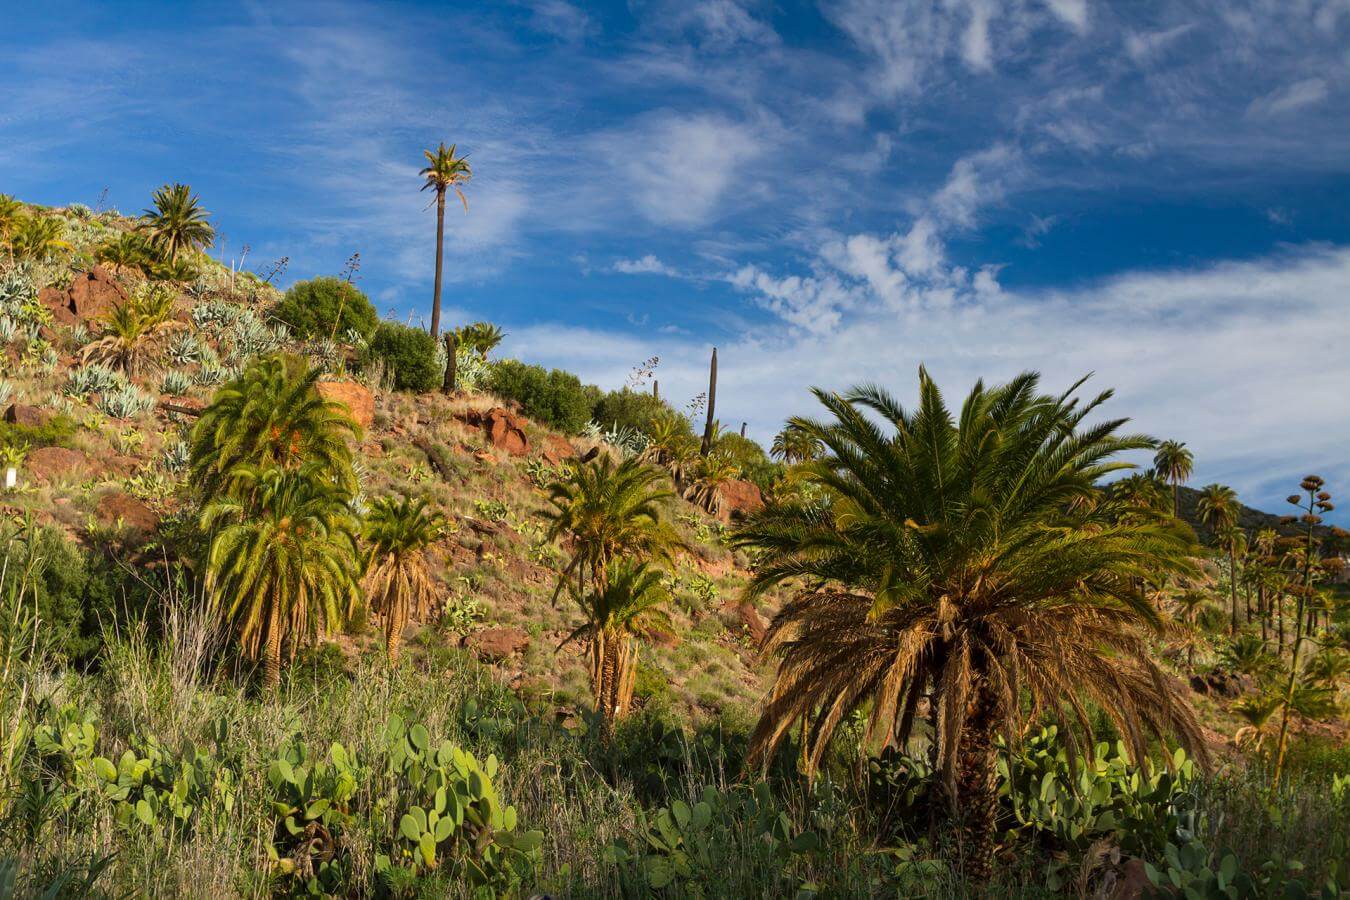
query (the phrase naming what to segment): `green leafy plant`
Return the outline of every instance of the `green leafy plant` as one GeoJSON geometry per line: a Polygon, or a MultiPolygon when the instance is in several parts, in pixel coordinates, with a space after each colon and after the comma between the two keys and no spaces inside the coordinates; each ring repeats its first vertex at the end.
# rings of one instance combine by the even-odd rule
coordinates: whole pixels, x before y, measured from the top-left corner
{"type": "Polygon", "coordinates": [[[348,281],[333,277],[319,277],[306,281],[298,282],[290,288],[272,312],[273,318],[285,324],[296,337],[302,339],[330,338],[353,331],[368,340],[375,332],[378,317],[375,308],[367,296],[348,281]]]}
{"type": "Polygon", "coordinates": [[[395,389],[426,393],[440,386],[443,367],[437,363],[437,345],[431,335],[421,329],[389,321],[381,321],[370,339],[368,353],[371,358],[382,361],[386,372],[392,374],[395,389]]]}

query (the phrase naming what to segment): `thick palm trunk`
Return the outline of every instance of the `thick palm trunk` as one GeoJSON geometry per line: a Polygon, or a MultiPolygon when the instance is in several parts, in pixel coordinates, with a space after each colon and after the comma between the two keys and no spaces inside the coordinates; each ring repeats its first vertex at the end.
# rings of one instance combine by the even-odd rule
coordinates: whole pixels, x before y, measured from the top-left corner
{"type": "Polygon", "coordinates": [[[437,190],[437,222],[436,255],[434,284],[433,305],[431,324],[431,334],[433,338],[439,337],[442,287],[443,263],[443,246],[445,203],[445,189],[441,188],[437,190]]]}
{"type": "Polygon", "coordinates": [[[402,633],[406,625],[407,611],[405,604],[393,604],[386,619],[386,649],[389,662],[391,666],[396,666],[399,658],[402,633]]]}
{"type": "Polygon", "coordinates": [[[281,633],[279,612],[274,604],[269,613],[268,631],[264,651],[264,686],[270,692],[275,692],[279,685],[281,660],[281,633]]]}
{"type": "Polygon", "coordinates": [[[601,665],[601,682],[599,688],[599,704],[601,735],[601,742],[608,746],[612,739],[617,695],[617,667],[616,650],[612,641],[605,644],[601,665]]]}
{"type": "Polygon", "coordinates": [[[994,859],[997,804],[996,763],[994,732],[995,711],[993,699],[986,690],[977,687],[958,749],[956,788],[958,810],[962,823],[963,852],[966,875],[977,883],[986,882],[991,874],[994,859]]]}

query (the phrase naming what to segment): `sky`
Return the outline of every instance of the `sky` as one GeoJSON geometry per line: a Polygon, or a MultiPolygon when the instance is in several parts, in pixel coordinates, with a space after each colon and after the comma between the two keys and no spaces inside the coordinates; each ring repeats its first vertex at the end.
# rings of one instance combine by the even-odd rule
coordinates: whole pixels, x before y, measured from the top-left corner
{"type": "Polygon", "coordinates": [[[1117,391],[1106,409],[1147,434],[1184,441],[1197,455],[1193,485],[1227,482],[1249,503],[1278,512],[1302,475],[1317,472],[1350,501],[1350,0],[1235,0],[1109,3],[1104,0],[647,0],[587,4],[557,0],[471,3],[0,3],[0,191],[43,204],[87,203],[138,213],[160,183],[190,182],[221,234],[213,254],[259,270],[286,256],[286,282],[339,271],[359,251],[359,283],[383,314],[414,322],[429,318],[436,219],[418,175],[424,148],[454,142],[474,166],[468,208],[447,211],[445,317],[451,323],[488,318],[508,331],[502,354],[570,370],[608,389],[623,386],[635,366],[655,355],[662,394],[680,406],[705,388],[709,350],[719,351],[718,417],[766,443],[788,416],[816,412],[807,388],[878,382],[909,401],[923,363],[955,405],[979,377],[995,383],[1032,368],[1056,391],[1091,371],[1090,387],[1117,391]]]}

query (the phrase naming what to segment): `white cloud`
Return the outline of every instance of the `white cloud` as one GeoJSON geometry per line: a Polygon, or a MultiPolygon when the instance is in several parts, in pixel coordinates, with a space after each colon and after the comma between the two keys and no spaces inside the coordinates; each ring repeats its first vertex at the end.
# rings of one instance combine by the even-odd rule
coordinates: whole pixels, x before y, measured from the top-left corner
{"type": "Polygon", "coordinates": [[[638,259],[619,259],[612,266],[613,271],[623,274],[652,274],[677,277],[679,273],[664,263],[652,254],[648,254],[638,259]]]}
{"type": "Polygon", "coordinates": [[[688,228],[706,223],[716,217],[727,193],[736,186],[745,164],[759,156],[765,145],[751,126],[714,114],[689,115],[661,114],[641,121],[633,130],[598,135],[595,144],[598,153],[622,176],[630,190],[632,203],[641,214],[656,224],[688,228]]]}
{"type": "Polygon", "coordinates": [[[1046,0],[1048,7],[1057,18],[1080,33],[1086,31],[1088,24],[1088,5],[1087,0],[1046,0]]]}
{"type": "Polygon", "coordinates": [[[952,168],[946,181],[932,199],[932,207],[944,221],[963,228],[972,227],[975,223],[975,214],[980,207],[1001,200],[1004,193],[1004,181],[1010,168],[1017,163],[1018,153],[1008,144],[997,144],[987,150],[958,159],[952,168]]]}
{"type": "Polygon", "coordinates": [[[537,31],[555,36],[565,41],[574,42],[582,40],[591,34],[595,29],[595,25],[583,10],[565,0],[529,0],[526,5],[532,10],[529,21],[530,27],[537,31]]]}
{"type": "Polygon", "coordinates": [[[1193,22],[1158,31],[1130,31],[1125,38],[1126,53],[1137,63],[1144,63],[1193,28],[1193,22]]]}
{"type": "Polygon", "coordinates": [[[1295,111],[1322,102],[1328,95],[1328,86],[1323,78],[1309,78],[1276,90],[1253,101],[1248,110],[1249,115],[1261,117],[1277,116],[1295,111]]]}
{"type": "Polygon", "coordinates": [[[771,26],[757,19],[743,6],[733,0],[704,0],[687,5],[681,4],[680,12],[676,14],[673,20],[675,27],[693,30],[700,35],[705,46],[717,49],[726,49],[740,43],[761,44],[774,44],[778,42],[778,36],[771,26]]]}
{"type": "MultiPolygon", "coordinates": [[[[759,329],[719,348],[719,407],[726,421],[748,420],[756,437],[767,440],[787,416],[815,411],[806,390],[812,384],[838,390],[862,381],[882,382],[904,398],[913,396],[917,365],[925,363],[955,404],[978,377],[999,382],[1027,369],[1042,371],[1046,389],[1060,389],[1088,372],[1096,372],[1090,387],[1117,389],[1104,413],[1131,417],[1133,429],[1186,441],[1198,456],[1194,483],[1229,482],[1248,500],[1276,509],[1288,486],[1308,471],[1318,471],[1333,484],[1350,484],[1350,467],[1343,450],[1350,441],[1350,418],[1343,415],[1345,385],[1350,383],[1350,320],[1342,312],[1350,281],[1350,248],[1310,247],[1265,259],[1182,270],[1130,273],[1063,291],[998,291],[990,269],[971,278],[971,302],[896,312],[856,285],[840,310],[840,326],[828,331],[759,329]]],[[[696,395],[706,377],[706,343],[659,336],[635,337],[539,326],[524,331],[528,357],[566,365],[603,385],[618,386],[636,360],[660,354],[662,394],[674,398],[696,395]]],[[[772,279],[750,268],[743,273],[746,284],[785,297],[820,295],[832,276],[828,274],[772,279]]]]}

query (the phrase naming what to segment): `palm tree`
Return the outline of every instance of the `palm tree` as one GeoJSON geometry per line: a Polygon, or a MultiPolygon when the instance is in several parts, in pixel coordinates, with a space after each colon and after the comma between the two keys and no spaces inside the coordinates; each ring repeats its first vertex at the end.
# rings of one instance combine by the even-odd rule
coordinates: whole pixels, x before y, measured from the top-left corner
{"type": "Polygon", "coordinates": [[[343,624],[359,598],[356,563],[356,524],[349,507],[349,495],[334,484],[322,468],[309,463],[297,469],[244,465],[237,468],[234,475],[252,501],[246,503],[233,496],[221,496],[208,503],[201,514],[201,527],[212,536],[207,562],[205,584],[212,610],[235,629],[246,657],[255,660],[262,656],[265,687],[273,690],[279,682],[283,645],[292,658],[300,644],[343,624]]]}
{"type": "Polygon", "coordinates": [[[364,585],[373,607],[384,619],[387,655],[391,665],[397,664],[402,633],[411,614],[421,619],[430,612],[435,592],[424,550],[444,533],[445,521],[443,517],[426,509],[426,501],[405,496],[399,502],[390,496],[375,500],[366,518],[365,535],[369,550],[364,585]]]}
{"type": "Polygon", "coordinates": [[[446,192],[452,188],[461,201],[467,215],[468,205],[462,188],[472,177],[472,169],[466,157],[456,156],[456,145],[445,146],[442,142],[435,151],[428,150],[424,152],[428,165],[418,173],[426,179],[421,190],[432,189],[436,192],[437,217],[436,259],[431,332],[433,339],[439,335],[443,265],[444,223],[446,192]]]}
{"type": "Polygon", "coordinates": [[[207,220],[210,214],[201,208],[199,197],[193,195],[189,185],[176,183],[160,187],[153,195],[153,207],[143,211],[141,225],[167,260],[175,262],[181,252],[202,249],[211,246],[216,233],[207,220]]]}
{"type": "Polygon", "coordinates": [[[683,496],[692,503],[701,507],[714,516],[721,515],[724,497],[723,491],[727,483],[739,477],[741,473],[739,466],[728,452],[720,450],[699,458],[694,468],[694,477],[683,492],[683,496]]]}
{"type": "Polygon", "coordinates": [[[186,323],[171,319],[175,297],[172,291],[143,284],[129,299],[114,306],[107,315],[103,336],[82,349],[82,363],[103,362],[119,368],[133,378],[145,368],[157,366],[165,342],[171,334],[186,327],[186,323]]]}
{"type": "Polygon", "coordinates": [[[95,253],[96,261],[116,268],[141,272],[149,271],[158,260],[158,249],[145,234],[134,232],[123,233],[99,246],[95,253]]]}
{"type": "Polygon", "coordinates": [[[456,334],[458,342],[484,359],[501,344],[506,334],[501,328],[494,324],[486,322],[477,322],[462,327],[456,330],[456,334]]]}
{"type": "Polygon", "coordinates": [[[34,215],[26,215],[18,218],[11,230],[9,241],[12,252],[17,257],[44,261],[59,252],[70,251],[71,245],[62,238],[64,229],[62,221],[58,218],[34,215]]]}
{"type": "Polygon", "coordinates": [[[348,441],[360,433],[342,405],[322,398],[314,387],[322,370],[311,367],[303,357],[277,354],[253,360],[240,376],[221,387],[192,430],[190,451],[191,479],[207,500],[231,488],[235,468],[241,464],[292,470],[309,461],[323,466],[327,476],[351,496],[357,488],[348,441]]]}
{"type": "Polygon", "coordinates": [[[788,465],[795,465],[815,459],[819,454],[821,449],[819,443],[808,433],[789,424],[774,437],[771,447],[771,455],[788,465]]]}
{"type": "Polygon", "coordinates": [[[1160,483],[1151,473],[1135,473],[1120,479],[1111,485],[1111,490],[1122,502],[1127,507],[1152,511],[1165,511],[1168,505],[1160,483]]]}
{"type": "Polygon", "coordinates": [[[673,631],[673,625],[663,606],[671,599],[663,584],[663,573],[645,563],[624,559],[614,564],[607,583],[602,590],[579,591],[573,586],[570,591],[585,616],[585,621],[571,632],[559,645],[559,649],[572,641],[584,639],[587,643],[590,672],[596,697],[596,708],[601,717],[601,739],[607,743],[611,734],[614,719],[626,711],[631,700],[636,672],[634,639],[673,631]]]}
{"type": "Polygon", "coordinates": [[[665,517],[665,503],[675,495],[657,484],[664,474],[632,457],[617,465],[605,454],[589,463],[575,465],[546,489],[553,508],[544,514],[550,522],[549,537],[566,539],[572,558],[560,573],[553,599],[571,582],[579,594],[589,589],[600,596],[606,592],[610,564],[619,557],[668,559],[681,540],[665,517]]]}
{"type": "Polygon", "coordinates": [[[6,194],[0,194],[0,246],[8,246],[10,237],[20,218],[23,204],[10,195],[6,194]]]}
{"type": "Polygon", "coordinates": [[[1196,646],[1202,639],[1202,634],[1198,626],[1198,618],[1208,601],[1208,597],[1204,592],[1197,590],[1187,590],[1176,598],[1176,603],[1181,619],[1187,627],[1185,632],[1184,641],[1187,652],[1187,670],[1194,672],[1194,651],[1196,646]]]}
{"type": "Polygon", "coordinates": [[[1228,553],[1231,597],[1231,613],[1229,635],[1237,632],[1236,536],[1233,532],[1237,519],[1237,494],[1229,487],[1218,484],[1210,484],[1202,489],[1197,509],[1201,520],[1214,534],[1217,544],[1228,553]]]}
{"type": "Polygon", "coordinates": [[[682,482],[688,469],[698,456],[698,442],[691,432],[687,420],[674,413],[667,413],[656,418],[651,424],[648,435],[649,441],[640,458],[667,471],[675,482],[682,482]]]}
{"type": "Polygon", "coordinates": [[[996,734],[1016,743],[1024,721],[1047,716],[1059,723],[1072,756],[1093,742],[1080,743],[1070,724],[1092,733],[1084,696],[1112,717],[1138,760],[1146,756],[1149,735],[1175,734],[1206,761],[1198,724],[1186,699],[1152,660],[1146,635],[1162,623],[1139,584],[1154,573],[1196,574],[1187,530],[1170,517],[1128,509],[1097,486],[1100,479],[1130,466],[1113,457],[1153,445],[1147,437],[1121,434],[1122,419],[1083,425],[1110,395],[1109,391],[1084,404],[1073,396],[1082,381],[1060,396],[1038,394],[1038,375],[1028,373],[995,388],[977,382],[955,419],[926,371],[921,368],[919,408],[907,411],[883,389],[867,385],[842,396],[814,390],[834,420],[792,419],[826,448],[823,458],[802,468],[827,501],[766,506],[735,533],[734,543],[760,553],[748,590],[749,597],[786,582],[801,588],[774,618],[763,647],[779,660],[774,685],[751,742],[751,759],[766,767],[785,734],[800,724],[806,772],[818,766],[839,723],[859,709],[869,713],[863,741],[872,750],[909,742],[919,699],[929,698],[942,786],[963,817],[968,869],[977,880],[988,877],[994,848],[996,734]]]}
{"type": "Polygon", "coordinates": [[[1179,516],[1179,486],[1187,481],[1192,474],[1194,461],[1193,453],[1187,449],[1185,443],[1172,440],[1166,440],[1159,444],[1154,457],[1154,470],[1158,477],[1173,487],[1173,516],[1179,516]]]}

